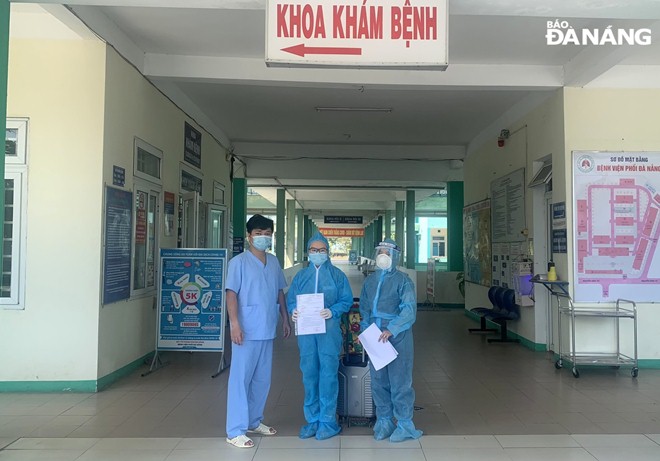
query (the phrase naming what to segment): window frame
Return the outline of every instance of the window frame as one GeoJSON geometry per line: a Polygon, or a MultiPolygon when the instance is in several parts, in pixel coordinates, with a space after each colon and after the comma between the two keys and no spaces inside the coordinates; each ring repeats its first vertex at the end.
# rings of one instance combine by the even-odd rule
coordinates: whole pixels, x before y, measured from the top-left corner
{"type": "MultiPolygon", "coordinates": [[[[132,246],[131,253],[130,298],[138,298],[153,295],[157,290],[159,271],[159,254],[161,207],[161,202],[163,198],[162,186],[134,176],[132,215],[133,221],[131,233],[131,242],[132,246]],[[148,218],[150,198],[155,195],[154,226],[154,252],[153,259],[154,283],[151,287],[146,285],[142,288],[135,288],[135,271],[137,270],[136,255],[138,250],[136,242],[136,237],[138,202],[138,192],[147,192],[147,207],[146,212],[147,226],[145,238],[146,238],[146,255],[148,255],[149,231],[149,223],[148,218]]],[[[148,261],[145,256],[145,268],[148,261]]]]}
{"type": "MultiPolygon", "coordinates": [[[[0,309],[25,310],[25,296],[27,229],[27,194],[28,172],[27,165],[28,143],[28,118],[6,118],[6,128],[18,130],[16,156],[5,157],[5,179],[13,179],[14,183],[13,195],[12,238],[12,244],[10,286],[10,295],[6,297],[0,297],[0,309]]],[[[4,246],[4,229],[2,243],[4,246]]],[[[0,267],[5,266],[2,260],[0,267]]],[[[3,253],[3,258],[7,256],[3,253]]]]}
{"type": "Polygon", "coordinates": [[[163,162],[163,152],[159,149],[145,141],[135,136],[134,141],[134,153],[133,176],[162,186],[163,162]],[[138,165],[139,165],[138,156],[139,151],[138,148],[158,158],[159,159],[158,170],[158,177],[149,174],[139,170],[138,165]]]}

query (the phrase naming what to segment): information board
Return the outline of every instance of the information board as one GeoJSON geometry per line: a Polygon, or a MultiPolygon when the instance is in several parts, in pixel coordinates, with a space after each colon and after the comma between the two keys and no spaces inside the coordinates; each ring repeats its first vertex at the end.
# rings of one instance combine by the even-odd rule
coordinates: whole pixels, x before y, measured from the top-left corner
{"type": "Polygon", "coordinates": [[[226,275],[227,249],[178,249],[161,249],[161,273],[159,289],[158,330],[157,349],[166,350],[209,351],[224,351],[224,330],[226,312],[224,287],[226,275]]]}
{"type": "Polygon", "coordinates": [[[526,241],[527,236],[522,232],[526,229],[524,193],[525,189],[524,167],[491,182],[491,187],[492,243],[505,243],[526,241]]]}
{"type": "Polygon", "coordinates": [[[469,282],[477,283],[486,286],[491,286],[492,282],[491,253],[491,203],[489,199],[463,207],[463,233],[465,280],[469,282]]]}
{"type": "Polygon", "coordinates": [[[613,301],[619,298],[640,302],[660,302],[660,253],[657,248],[660,232],[660,152],[624,152],[574,151],[572,159],[573,167],[574,287],[574,301],[597,302],[613,301]]]}
{"type": "Polygon", "coordinates": [[[105,218],[104,241],[103,286],[103,304],[108,304],[130,298],[130,292],[132,211],[133,197],[132,192],[112,187],[106,185],[105,194],[105,218]]]}

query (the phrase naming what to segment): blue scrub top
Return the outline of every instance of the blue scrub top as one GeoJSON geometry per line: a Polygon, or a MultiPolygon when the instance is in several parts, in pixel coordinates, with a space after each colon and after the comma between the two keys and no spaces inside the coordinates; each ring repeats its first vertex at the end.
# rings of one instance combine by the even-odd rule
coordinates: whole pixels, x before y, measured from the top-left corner
{"type": "Polygon", "coordinates": [[[236,293],[238,300],[238,317],[244,336],[244,340],[269,340],[275,338],[279,315],[278,292],[287,286],[283,272],[276,257],[270,253],[266,253],[267,260],[265,265],[253,254],[248,250],[231,259],[228,266],[226,289],[236,293]]]}

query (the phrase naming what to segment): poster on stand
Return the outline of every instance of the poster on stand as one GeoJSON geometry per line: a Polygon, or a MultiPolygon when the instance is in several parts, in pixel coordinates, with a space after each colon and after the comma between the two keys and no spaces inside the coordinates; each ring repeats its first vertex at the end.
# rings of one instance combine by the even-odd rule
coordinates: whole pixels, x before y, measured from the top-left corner
{"type": "Polygon", "coordinates": [[[660,252],[658,246],[660,229],[660,152],[632,152],[574,151],[572,158],[573,168],[574,302],[612,302],[620,298],[640,302],[660,302],[660,252]]]}
{"type": "Polygon", "coordinates": [[[227,249],[196,249],[174,248],[161,250],[161,273],[159,291],[158,331],[157,350],[209,351],[224,352],[225,299],[224,288],[226,277],[227,249]]]}

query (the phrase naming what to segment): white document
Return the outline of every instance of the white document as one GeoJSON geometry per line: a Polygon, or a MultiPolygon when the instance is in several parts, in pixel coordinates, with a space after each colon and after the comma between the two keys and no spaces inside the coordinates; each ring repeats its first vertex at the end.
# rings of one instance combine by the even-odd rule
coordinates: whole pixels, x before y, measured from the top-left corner
{"type": "Polygon", "coordinates": [[[296,296],[297,304],[298,316],[296,324],[296,335],[320,334],[326,332],[325,320],[320,315],[321,310],[324,309],[324,297],[323,293],[317,293],[315,294],[305,294],[296,296]]]}
{"type": "Polygon", "coordinates": [[[397,358],[398,353],[394,347],[389,341],[383,342],[379,342],[378,340],[382,332],[374,322],[364,331],[358,337],[375,369],[375,370],[379,370],[387,365],[397,358]]]}

